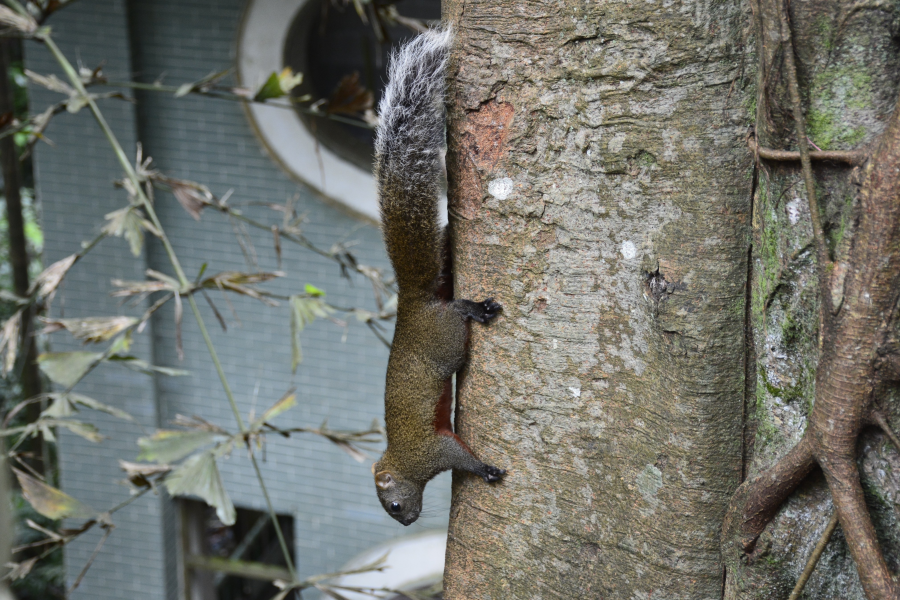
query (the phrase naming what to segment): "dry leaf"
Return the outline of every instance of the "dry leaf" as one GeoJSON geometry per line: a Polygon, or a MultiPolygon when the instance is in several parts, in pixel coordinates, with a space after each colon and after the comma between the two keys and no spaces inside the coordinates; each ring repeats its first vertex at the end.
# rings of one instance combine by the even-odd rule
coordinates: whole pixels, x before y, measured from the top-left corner
{"type": "Polygon", "coordinates": [[[14,468],[12,469],[18,480],[25,498],[38,513],[55,520],[66,518],[92,518],[99,516],[97,512],[78,500],[20,470],[14,468]]]}
{"type": "Polygon", "coordinates": [[[23,311],[19,310],[5,322],[0,332],[0,355],[2,355],[2,375],[5,377],[13,368],[17,354],[22,313],[23,311]]]}
{"type": "Polygon", "coordinates": [[[73,254],[54,263],[45,269],[33,282],[29,290],[29,296],[36,288],[40,297],[48,297],[54,292],[68,271],[78,258],[78,254],[73,254]]]}
{"type": "Polygon", "coordinates": [[[325,105],[325,111],[330,114],[353,114],[363,112],[373,107],[373,93],[361,85],[359,72],[355,72],[342,78],[325,105]]]}
{"type": "Polygon", "coordinates": [[[96,317],[76,319],[63,319],[41,318],[46,327],[40,333],[47,334],[62,330],[68,330],[76,339],[87,342],[97,343],[109,340],[120,332],[137,323],[138,319],[130,317],[121,316],[117,317],[96,317]]]}

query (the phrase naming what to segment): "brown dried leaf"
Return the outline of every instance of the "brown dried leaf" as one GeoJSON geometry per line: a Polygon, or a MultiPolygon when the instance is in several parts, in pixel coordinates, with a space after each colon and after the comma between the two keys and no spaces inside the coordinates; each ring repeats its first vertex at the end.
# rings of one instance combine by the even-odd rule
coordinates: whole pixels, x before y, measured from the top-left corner
{"type": "Polygon", "coordinates": [[[19,332],[21,323],[22,309],[9,318],[4,324],[0,330],[0,355],[2,355],[2,375],[5,377],[12,369],[14,365],[17,353],[19,337],[19,332]]]}
{"type": "Polygon", "coordinates": [[[6,577],[13,581],[26,577],[40,558],[39,555],[18,563],[10,562],[3,565],[10,568],[10,570],[6,577]]]}
{"type": "Polygon", "coordinates": [[[128,281],[113,279],[112,285],[121,289],[114,291],[110,295],[114,297],[130,296],[134,295],[147,294],[160,291],[172,291],[171,286],[164,282],[158,281],[128,281]]]}
{"type": "Polygon", "coordinates": [[[27,69],[23,72],[29,79],[38,85],[54,92],[69,96],[73,96],[77,93],[71,86],[59,79],[56,75],[52,74],[47,76],[41,75],[27,69]]]}
{"type": "Polygon", "coordinates": [[[344,76],[325,104],[325,111],[330,114],[353,114],[365,111],[373,107],[373,95],[371,91],[361,85],[359,72],[344,76]]]}
{"type": "Polygon", "coordinates": [[[44,318],[40,319],[47,325],[41,333],[47,334],[64,329],[70,332],[76,339],[87,342],[96,343],[107,341],[122,331],[137,323],[138,319],[132,317],[120,316],[118,317],[97,317],[74,319],[58,319],[44,318]]]}
{"type": "Polygon", "coordinates": [[[18,480],[25,498],[38,513],[55,520],[66,518],[95,518],[99,513],[76,499],[20,470],[14,468],[12,469],[18,480]]]}
{"type": "Polygon", "coordinates": [[[33,282],[29,290],[29,296],[36,289],[39,297],[48,297],[55,291],[67,272],[78,258],[78,254],[73,254],[54,263],[45,269],[33,282]]]}
{"type": "Polygon", "coordinates": [[[254,298],[268,304],[273,305],[277,304],[265,297],[260,291],[250,286],[254,284],[265,282],[278,277],[284,276],[284,272],[243,273],[241,272],[222,272],[203,280],[200,284],[200,288],[227,290],[254,298]]]}
{"type": "Polygon", "coordinates": [[[164,475],[172,470],[173,466],[166,464],[143,464],[130,462],[119,460],[119,467],[126,472],[129,482],[138,487],[152,487],[153,483],[150,479],[164,475]]]}
{"type": "Polygon", "coordinates": [[[202,209],[209,205],[209,201],[202,192],[194,187],[179,181],[170,180],[169,184],[172,188],[172,192],[183,208],[196,220],[200,220],[202,209]]]}
{"type": "Polygon", "coordinates": [[[104,215],[108,222],[102,229],[107,234],[118,237],[123,237],[128,241],[131,251],[134,256],[139,256],[143,245],[143,232],[145,220],[137,208],[130,206],[104,215]]]}

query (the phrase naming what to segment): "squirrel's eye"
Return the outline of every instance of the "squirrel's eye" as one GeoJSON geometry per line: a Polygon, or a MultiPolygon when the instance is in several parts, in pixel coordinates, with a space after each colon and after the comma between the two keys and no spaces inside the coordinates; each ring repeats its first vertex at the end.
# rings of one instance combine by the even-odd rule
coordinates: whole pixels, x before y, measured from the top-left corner
{"type": "Polygon", "coordinates": [[[401,508],[401,506],[399,502],[392,502],[390,506],[390,508],[391,512],[396,513],[400,512],[401,508]]]}

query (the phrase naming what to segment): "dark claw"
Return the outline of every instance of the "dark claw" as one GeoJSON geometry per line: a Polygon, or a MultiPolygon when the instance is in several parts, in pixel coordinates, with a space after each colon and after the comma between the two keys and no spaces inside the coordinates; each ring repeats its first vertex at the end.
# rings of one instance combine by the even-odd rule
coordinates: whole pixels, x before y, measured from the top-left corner
{"type": "Polygon", "coordinates": [[[475,318],[481,323],[485,323],[497,316],[498,313],[502,310],[502,306],[491,297],[479,303],[478,303],[484,313],[475,318]]]}
{"type": "Polygon", "coordinates": [[[486,465],[484,470],[485,472],[483,478],[486,483],[491,483],[497,481],[506,474],[506,470],[495,467],[494,466],[486,465]]]}

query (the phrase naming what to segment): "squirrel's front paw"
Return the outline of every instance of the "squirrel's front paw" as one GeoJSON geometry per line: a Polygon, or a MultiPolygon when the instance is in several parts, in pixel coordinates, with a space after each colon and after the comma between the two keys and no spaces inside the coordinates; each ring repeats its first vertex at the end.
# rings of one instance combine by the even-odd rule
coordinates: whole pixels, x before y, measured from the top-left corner
{"type": "Polygon", "coordinates": [[[477,304],[480,309],[480,314],[474,317],[481,323],[485,323],[496,317],[498,313],[502,310],[502,306],[499,303],[495,302],[493,298],[489,298],[477,304]]]}
{"type": "Polygon", "coordinates": [[[497,481],[506,474],[506,470],[495,467],[494,466],[486,465],[484,471],[483,477],[485,482],[489,483],[497,481]]]}

